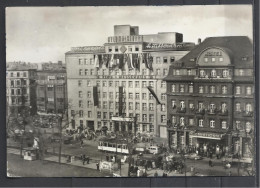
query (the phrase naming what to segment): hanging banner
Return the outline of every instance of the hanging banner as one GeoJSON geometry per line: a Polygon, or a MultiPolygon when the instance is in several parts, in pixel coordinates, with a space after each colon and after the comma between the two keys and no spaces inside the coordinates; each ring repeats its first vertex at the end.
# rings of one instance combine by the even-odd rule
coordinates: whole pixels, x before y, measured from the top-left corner
{"type": "Polygon", "coordinates": [[[93,89],[93,96],[94,106],[98,106],[99,102],[98,99],[98,95],[97,86],[94,86],[93,89]]]}
{"type": "Polygon", "coordinates": [[[122,113],[123,109],[123,87],[121,86],[119,86],[119,116],[121,116],[123,112],[122,113]]]}
{"type": "Polygon", "coordinates": [[[154,97],[159,105],[160,104],[161,104],[157,96],[151,87],[152,86],[149,86],[147,87],[150,92],[154,97]]]}

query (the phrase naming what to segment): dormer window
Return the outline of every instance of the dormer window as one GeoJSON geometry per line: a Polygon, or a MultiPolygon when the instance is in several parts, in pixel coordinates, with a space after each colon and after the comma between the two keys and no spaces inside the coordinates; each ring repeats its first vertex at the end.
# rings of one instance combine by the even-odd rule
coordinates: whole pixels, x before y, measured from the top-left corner
{"type": "Polygon", "coordinates": [[[191,58],[190,61],[193,62],[195,61],[195,58],[191,58]]]}
{"type": "Polygon", "coordinates": [[[204,59],[205,62],[208,62],[208,58],[206,56],[204,59]]]}

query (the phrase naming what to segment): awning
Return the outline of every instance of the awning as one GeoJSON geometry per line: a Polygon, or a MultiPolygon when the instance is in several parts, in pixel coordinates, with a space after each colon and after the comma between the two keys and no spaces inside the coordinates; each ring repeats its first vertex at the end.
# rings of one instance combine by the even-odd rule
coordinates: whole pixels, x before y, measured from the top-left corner
{"type": "Polygon", "coordinates": [[[192,133],[191,132],[190,137],[200,138],[211,139],[217,140],[221,140],[225,134],[214,133],[206,132],[197,132],[196,133],[192,133]]]}

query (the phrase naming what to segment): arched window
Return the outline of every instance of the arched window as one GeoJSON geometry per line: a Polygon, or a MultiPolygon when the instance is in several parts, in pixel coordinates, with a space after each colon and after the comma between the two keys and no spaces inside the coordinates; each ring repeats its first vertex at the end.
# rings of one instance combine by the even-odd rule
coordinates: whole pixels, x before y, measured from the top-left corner
{"type": "Polygon", "coordinates": [[[227,104],[226,103],[222,103],[221,108],[223,113],[224,112],[227,110],[227,104]]]}
{"type": "Polygon", "coordinates": [[[223,77],[228,77],[229,75],[229,71],[227,70],[223,70],[223,77]]]}
{"type": "Polygon", "coordinates": [[[204,93],[204,90],[203,86],[199,86],[199,93],[204,93]]]}
{"type": "Polygon", "coordinates": [[[246,112],[252,112],[252,105],[248,103],[247,105],[246,103],[246,112]]]}
{"type": "Polygon", "coordinates": [[[247,95],[251,95],[252,93],[252,87],[247,87],[246,89],[246,93],[247,95]]]}
{"type": "Polygon", "coordinates": [[[174,84],[172,84],[172,92],[176,92],[176,85],[174,84]]]}
{"type": "Polygon", "coordinates": [[[216,93],[216,89],[215,86],[210,86],[210,93],[212,94],[216,93]]]}
{"type": "Polygon", "coordinates": [[[185,108],[185,103],[186,102],[182,101],[180,102],[180,106],[182,109],[185,108]]]}
{"type": "Polygon", "coordinates": [[[183,126],[185,125],[185,122],[184,117],[181,117],[180,120],[180,125],[183,126]]]}

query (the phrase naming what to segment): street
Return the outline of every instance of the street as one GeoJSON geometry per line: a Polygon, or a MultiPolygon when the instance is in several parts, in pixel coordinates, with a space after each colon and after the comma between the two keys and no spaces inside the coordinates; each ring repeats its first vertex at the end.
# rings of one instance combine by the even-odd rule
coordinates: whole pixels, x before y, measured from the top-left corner
{"type": "Polygon", "coordinates": [[[34,161],[28,161],[21,159],[19,155],[9,154],[8,152],[7,157],[7,169],[8,175],[9,173],[11,177],[15,176],[28,177],[104,177],[109,175],[108,173],[100,172],[96,170],[77,166],[63,164],[59,164],[54,162],[38,160],[34,161]]]}

